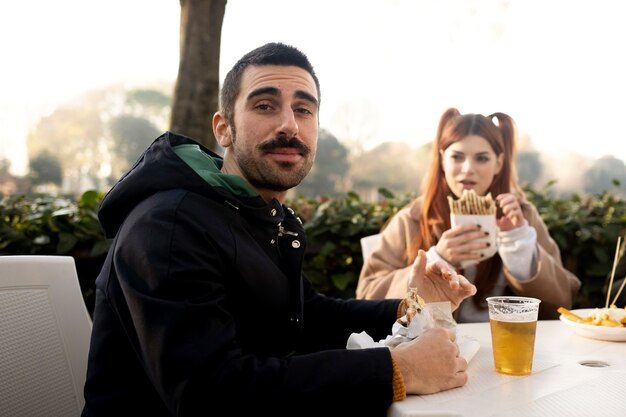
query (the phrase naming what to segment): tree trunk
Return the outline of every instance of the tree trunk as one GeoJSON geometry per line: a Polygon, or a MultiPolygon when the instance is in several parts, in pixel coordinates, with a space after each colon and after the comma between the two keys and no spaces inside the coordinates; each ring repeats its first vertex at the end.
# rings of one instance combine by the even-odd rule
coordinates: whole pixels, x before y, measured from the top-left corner
{"type": "Polygon", "coordinates": [[[211,150],[221,153],[212,131],[212,118],[218,107],[219,85],[219,65],[221,32],[226,3],[226,0],[180,0],[181,10],[180,33],[180,52],[179,69],[174,93],[170,124],[170,130],[193,138],[211,150]]]}

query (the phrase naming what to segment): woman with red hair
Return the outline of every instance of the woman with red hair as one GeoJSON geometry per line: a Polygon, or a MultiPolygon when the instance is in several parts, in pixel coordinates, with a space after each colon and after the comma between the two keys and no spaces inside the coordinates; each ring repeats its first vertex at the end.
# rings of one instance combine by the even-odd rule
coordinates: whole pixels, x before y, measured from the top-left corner
{"type": "Polygon", "coordinates": [[[391,218],[381,233],[381,240],[376,250],[365,260],[357,288],[357,298],[403,298],[413,276],[419,249],[426,251],[428,261],[445,260],[477,286],[477,293],[463,302],[455,314],[458,322],[489,321],[485,297],[507,294],[540,298],[540,318],[556,318],[559,305],[571,309],[573,299],[580,287],[580,280],[562,265],[559,248],[551,237],[536,208],[526,198],[517,182],[515,166],[515,124],[511,117],[503,113],[495,113],[486,117],[480,114],[461,114],[456,108],[449,108],[441,116],[432,150],[430,165],[423,183],[423,194],[391,218]],[[484,251],[490,244],[485,237],[489,233],[476,224],[451,225],[449,199],[458,200],[465,190],[472,190],[479,196],[493,195],[497,209],[497,250],[493,256],[484,257],[484,251]]]}

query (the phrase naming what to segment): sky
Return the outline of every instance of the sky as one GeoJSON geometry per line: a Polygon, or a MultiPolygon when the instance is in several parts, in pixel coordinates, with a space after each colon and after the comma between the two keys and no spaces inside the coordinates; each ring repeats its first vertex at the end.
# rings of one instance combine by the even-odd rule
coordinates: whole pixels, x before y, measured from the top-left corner
{"type": "MultiPolygon", "coordinates": [[[[309,3],[292,0],[228,0],[222,30],[220,72],[222,77],[240,56],[265,42],[278,41],[294,45],[309,56],[320,80],[322,92],[320,125],[351,146],[370,147],[384,141],[405,141],[417,145],[433,140],[440,115],[450,106],[464,113],[507,113],[515,120],[521,136],[529,138],[531,146],[556,161],[574,153],[595,159],[609,154],[626,161],[626,133],[621,129],[626,112],[626,24],[626,2],[617,0],[318,0],[309,3]]],[[[27,165],[25,138],[36,122],[59,106],[72,101],[89,91],[121,83],[134,88],[165,81],[175,82],[178,66],[180,8],[178,0],[111,0],[96,2],[81,0],[32,0],[0,2],[0,127],[0,157],[11,158],[13,173],[24,174],[27,165]]]]}

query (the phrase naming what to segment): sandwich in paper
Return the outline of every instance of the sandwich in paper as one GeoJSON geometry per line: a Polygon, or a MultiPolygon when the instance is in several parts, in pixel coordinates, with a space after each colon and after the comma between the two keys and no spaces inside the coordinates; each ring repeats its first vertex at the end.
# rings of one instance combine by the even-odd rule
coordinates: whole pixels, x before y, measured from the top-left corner
{"type": "Polygon", "coordinates": [[[473,189],[465,189],[459,199],[455,200],[452,196],[448,196],[448,200],[451,214],[451,226],[468,223],[479,224],[484,231],[489,234],[483,239],[491,245],[476,252],[484,255],[478,260],[468,260],[461,263],[462,268],[476,264],[485,259],[492,257],[497,251],[497,235],[496,214],[497,206],[495,201],[489,192],[486,196],[478,196],[473,189]]]}

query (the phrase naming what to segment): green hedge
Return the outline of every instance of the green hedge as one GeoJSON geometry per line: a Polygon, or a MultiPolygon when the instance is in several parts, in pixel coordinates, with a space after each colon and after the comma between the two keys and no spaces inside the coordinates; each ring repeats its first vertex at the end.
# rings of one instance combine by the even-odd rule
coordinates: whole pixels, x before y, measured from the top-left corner
{"type": "Polygon", "coordinates": [[[626,230],[626,200],[607,190],[594,195],[582,196],[576,193],[567,198],[553,198],[550,189],[553,183],[549,183],[543,190],[539,191],[529,187],[525,190],[529,199],[536,205],[550,232],[560,249],[564,265],[581,279],[582,285],[574,306],[578,308],[595,307],[603,307],[606,301],[606,291],[614,260],[618,236],[624,237],[626,230]]]}
{"type": "MultiPolygon", "coordinates": [[[[564,265],[581,279],[582,287],[574,303],[574,308],[598,307],[603,306],[606,300],[606,290],[613,262],[618,235],[624,236],[626,229],[626,201],[607,191],[595,195],[585,196],[574,194],[568,197],[559,198],[554,196],[551,189],[554,183],[548,183],[544,189],[525,188],[528,199],[535,204],[560,249],[564,265]]],[[[413,198],[412,194],[397,197],[382,189],[383,200],[375,204],[361,202],[358,195],[351,193],[342,198],[321,201],[297,199],[290,203],[295,210],[303,213],[310,247],[305,266],[305,273],[319,289],[330,296],[354,297],[358,277],[363,261],[360,251],[359,238],[378,232],[387,219],[413,198]]]]}
{"type": "MultiPolygon", "coordinates": [[[[104,193],[89,190],[77,200],[47,196],[11,196],[0,199],[0,255],[17,254],[47,254],[70,255],[76,259],[79,276],[87,305],[91,312],[93,301],[93,284],[110,243],[105,239],[97,219],[97,210],[104,193]]],[[[381,188],[379,202],[371,203],[362,201],[358,194],[351,192],[340,198],[309,199],[302,197],[293,198],[286,202],[303,220],[309,241],[304,268],[306,274],[318,289],[327,295],[348,298],[354,297],[357,281],[363,262],[359,238],[377,233],[387,220],[416,196],[410,193],[397,196],[381,188]]],[[[603,192],[595,195],[583,196],[576,194],[563,198],[553,197],[549,183],[543,190],[526,188],[527,196],[537,207],[561,250],[564,265],[578,276],[583,283],[581,291],[575,302],[575,308],[604,306],[608,281],[618,236],[624,236],[626,229],[626,202],[611,192],[603,192]]]]}
{"type": "Polygon", "coordinates": [[[354,297],[360,270],[363,264],[360,242],[360,238],[378,233],[382,225],[401,208],[410,202],[416,196],[408,194],[397,197],[388,191],[382,189],[378,191],[383,199],[376,203],[362,202],[358,194],[351,192],[341,198],[312,200],[301,197],[287,202],[303,220],[308,240],[307,252],[305,259],[304,272],[318,290],[330,296],[349,298],[354,297]]]}

